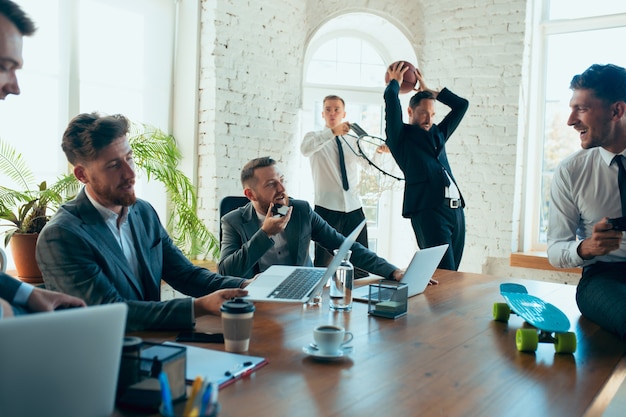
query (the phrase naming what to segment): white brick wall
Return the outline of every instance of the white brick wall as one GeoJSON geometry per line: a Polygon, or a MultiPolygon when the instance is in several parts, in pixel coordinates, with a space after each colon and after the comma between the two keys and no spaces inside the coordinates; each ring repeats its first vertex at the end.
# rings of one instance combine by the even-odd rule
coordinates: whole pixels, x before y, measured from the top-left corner
{"type": "Polygon", "coordinates": [[[509,257],[517,237],[514,202],[519,191],[514,188],[520,181],[515,176],[518,160],[519,103],[525,63],[526,0],[450,0],[428,1],[374,0],[258,1],[227,0],[204,0],[203,4],[202,31],[199,160],[200,213],[214,231],[218,230],[217,208],[220,197],[231,194],[240,194],[239,173],[241,166],[252,157],[271,155],[281,161],[288,178],[301,168],[293,165],[299,142],[298,110],[301,106],[302,65],[307,41],[317,28],[330,19],[347,12],[370,12],[388,19],[405,33],[414,47],[429,86],[435,88],[447,87],[471,101],[468,114],[447,147],[452,166],[468,204],[466,247],[461,269],[465,271],[494,273],[499,275],[573,281],[573,276],[508,267],[509,257]]]}

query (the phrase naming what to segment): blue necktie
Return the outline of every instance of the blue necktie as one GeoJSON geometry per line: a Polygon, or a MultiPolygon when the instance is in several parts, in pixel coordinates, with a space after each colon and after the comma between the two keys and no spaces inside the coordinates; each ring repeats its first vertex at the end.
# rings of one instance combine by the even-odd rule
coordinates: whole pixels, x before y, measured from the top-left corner
{"type": "Polygon", "coordinates": [[[343,149],[340,140],[338,136],[335,136],[335,140],[338,147],[339,159],[340,170],[341,172],[343,189],[347,191],[349,189],[349,185],[348,180],[346,169],[343,149]]]}

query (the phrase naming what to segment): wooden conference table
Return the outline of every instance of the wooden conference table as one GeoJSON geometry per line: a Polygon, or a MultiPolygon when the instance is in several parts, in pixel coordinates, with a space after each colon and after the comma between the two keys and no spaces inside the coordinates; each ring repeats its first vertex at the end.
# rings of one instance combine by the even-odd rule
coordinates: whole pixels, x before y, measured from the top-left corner
{"type": "MultiPolygon", "coordinates": [[[[321,307],[257,303],[249,355],[266,357],[269,364],[220,391],[221,417],[258,416],[466,416],[600,416],[626,375],[626,344],[582,317],[576,307],[574,286],[516,279],[501,279],[486,275],[438,270],[434,276],[441,284],[428,287],[424,294],[409,299],[408,315],[395,320],[368,316],[367,304],[355,302],[352,313],[337,313],[329,311],[326,297],[321,307]],[[515,332],[524,322],[513,315],[508,324],[492,321],[492,303],[502,301],[498,285],[504,281],[521,283],[527,286],[530,293],[556,305],[566,313],[578,338],[578,348],[575,354],[555,354],[553,345],[540,344],[536,353],[520,353],[515,348],[515,332]],[[311,342],[313,327],[326,323],[341,324],[354,334],[354,352],[346,359],[334,362],[317,362],[303,353],[302,347],[311,342]]],[[[205,317],[198,321],[197,331],[221,332],[219,317],[205,317]]],[[[174,339],[175,333],[144,332],[136,334],[147,340],[174,339]]],[[[223,350],[223,345],[210,344],[210,348],[223,350]]],[[[133,416],[117,410],[114,416],[133,416]]]]}

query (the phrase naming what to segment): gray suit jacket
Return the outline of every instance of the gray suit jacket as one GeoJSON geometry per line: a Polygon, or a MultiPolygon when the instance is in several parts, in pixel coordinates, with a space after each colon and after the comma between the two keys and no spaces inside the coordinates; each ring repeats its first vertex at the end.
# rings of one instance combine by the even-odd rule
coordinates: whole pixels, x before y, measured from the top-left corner
{"type": "Polygon", "coordinates": [[[140,278],[134,275],[115,238],[98,212],[82,190],[76,198],[61,207],[42,231],[37,243],[37,261],[47,288],[67,293],[82,298],[89,305],[124,302],[128,305],[127,331],[147,329],[176,329],[193,327],[192,300],[188,298],[160,301],[160,285],[162,279],[182,293],[194,297],[200,297],[221,288],[240,287],[244,279],[221,276],[210,271],[193,265],[173,243],[150,204],[138,199],[134,205],[129,207],[128,219],[130,223],[141,273],[140,278]]]}
{"type": "MultiPolygon", "coordinates": [[[[221,220],[222,228],[221,257],[218,267],[220,273],[250,278],[260,271],[258,263],[259,259],[274,245],[274,241],[264,232],[260,228],[258,217],[251,202],[245,206],[237,209],[223,216],[221,220]]],[[[287,264],[301,266],[312,266],[309,251],[311,239],[331,252],[339,247],[345,238],[333,228],[315,212],[311,208],[308,202],[299,200],[290,199],[290,204],[293,208],[291,218],[285,230],[287,243],[292,260],[287,264]]],[[[352,252],[351,261],[354,265],[369,272],[388,278],[397,268],[360,244],[356,242],[351,248],[352,252]]]]}

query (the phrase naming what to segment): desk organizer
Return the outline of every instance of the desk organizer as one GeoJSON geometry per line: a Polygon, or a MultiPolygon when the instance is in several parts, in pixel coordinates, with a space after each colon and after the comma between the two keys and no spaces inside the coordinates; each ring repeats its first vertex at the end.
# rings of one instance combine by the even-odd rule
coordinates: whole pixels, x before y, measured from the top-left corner
{"type": "Polygon", "coordinates": [[[124,408],[153,412],[157,410],[161,402],[160,384],[158,378],[159,373],[163,371],[167,374],[173,402],[186,398],[186,348],[182,346],[175,346],[149,342],[141,342],[136,349],[123,349],[120,371],[120,376],[124,375],[131,384],[127,385],[123,391],[118,391],[118,405],[124,408]]]}
{"type": "Polygon", "coordinates": [[[380,280],[378,283],[370,284],[369,289],[368,314],[375,316],[395,319],[407,314],[408,285],[400,282],[388,280],[380,280]]]}

